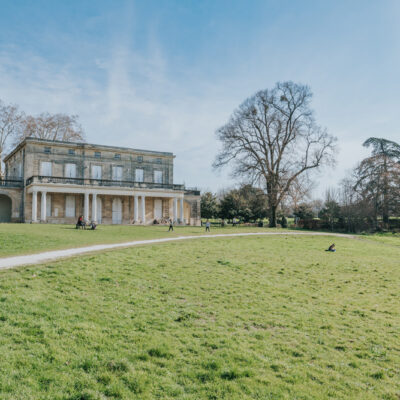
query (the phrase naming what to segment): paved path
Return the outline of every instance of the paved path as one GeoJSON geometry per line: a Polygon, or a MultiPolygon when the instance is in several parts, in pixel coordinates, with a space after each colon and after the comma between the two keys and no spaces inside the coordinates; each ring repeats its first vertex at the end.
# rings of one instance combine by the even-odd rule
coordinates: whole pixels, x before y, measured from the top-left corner
{"type": "Polygon", "coordinates": [[[135,246],[185,240],[226,237],[255,236],[281,235],[328,236],[344,237],[346,238],[355,239],[356,237],[352,235],[330,233],[314,232],[292,232],[271,232],[245,233],[205,235],[185,236],[166,238],[142,240],[121,243],[109,244],[101,244],[84,247],[61,250],[50,251],[41,253],[21,256],[15,256],[4,258],[0,258],[0,269],[7,269],[25,265],[37,264],[83,254],[85,253],[89,253],[135,246]]]}

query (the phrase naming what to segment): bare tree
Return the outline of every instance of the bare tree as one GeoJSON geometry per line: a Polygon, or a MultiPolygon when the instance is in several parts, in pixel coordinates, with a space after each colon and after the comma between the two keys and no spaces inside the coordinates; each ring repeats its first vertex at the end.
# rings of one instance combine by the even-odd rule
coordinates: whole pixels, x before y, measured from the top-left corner
{"type": "Polygon", "coordinates": [[[276,226],[276,216],[277,208],[295,180],[303,174],[313,169],[317,169],[324,164],[334,164],[334,153],[336,139],[315,123],[310,104],[312,94],[309,87],[291,82],[276,83],[273,89],[260,91],[240,105],[234,112],[228,123],[217,130],[216,135],[222,144],[222,148],[214,163],[214,168],[219,168],[228,164],[233,163],[233,176],[244,176],[250,179],[252,183],[257,182],[265,187],[268,196],[269,218],[269,226],[276,226]]]}
{"type": "Polygon", "coordinates": [[[34,137],[44,139],[53,140],[81,142],[84,141],[84,134],[81,126],[78,121],[78,115],[55,114],[43,113],[36,117],[28,116],[23,120],[23,128],[17,140],[18,142],[27,137],[34,137]]]}
{"type": "Polygon", "coordinates": [[[18,106],[14,105],[7,105],[0,100],[0,177],[4,176],[3,175],[3,157],[4,153],[7,149],[9,142],[18,135],[24,115],[19,110],[18,106]]]}

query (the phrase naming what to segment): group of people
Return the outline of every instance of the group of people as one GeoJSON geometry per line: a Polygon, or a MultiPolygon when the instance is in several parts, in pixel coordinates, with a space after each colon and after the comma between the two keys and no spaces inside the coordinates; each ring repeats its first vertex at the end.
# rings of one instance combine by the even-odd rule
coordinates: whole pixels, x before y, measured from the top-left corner
{"type": "Polygon", "coordinates": [[[88,225],[88,228],[89,226],[90,230],[95,230],[97,226],[95,222],[93,221],[89,222],[91,223],[87,225],[85,221],[83,215],[80,215],[76,224],[76,229],[86,229],[88,225]]]}

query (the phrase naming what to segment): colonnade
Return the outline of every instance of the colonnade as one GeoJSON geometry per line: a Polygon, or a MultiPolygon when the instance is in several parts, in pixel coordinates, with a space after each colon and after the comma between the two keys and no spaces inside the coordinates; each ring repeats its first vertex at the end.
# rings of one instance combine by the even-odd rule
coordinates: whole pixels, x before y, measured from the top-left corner
{"type": "MultiPolygon", "coordinates": [[[[146,209],[145,205],[146,199],[146,195],[134,195],[134,214],[133,218],[135,223],[141,222],[142,224],[146,224],[146,209]],[[140,214],[139,211],[139,196],[140,198],[140,214]]],[[[97,223],[97,193],[92,193],[92,211],[91,220],[89,218],[89,199],[90,193],[84,193],[84,219],[86,223],[92,221],[97,223]]],[[[40,222],[46,222],[47,218],[46,212],[47,208],[47,191],[40,191],[41,195],[41,199],[40,222]]],[[[32,222],[38,222],[37,209],[37,199],[38,191],[32,191],[32,222]]],[[[172,218],[175,223],[178,222],[178,197],[173,197],[173,214],[172,218]]],[[[184,219],[184,206],[183,197],[179,198],[180,203],[179,218],[180,223],[183,223],[184,219]]]]}

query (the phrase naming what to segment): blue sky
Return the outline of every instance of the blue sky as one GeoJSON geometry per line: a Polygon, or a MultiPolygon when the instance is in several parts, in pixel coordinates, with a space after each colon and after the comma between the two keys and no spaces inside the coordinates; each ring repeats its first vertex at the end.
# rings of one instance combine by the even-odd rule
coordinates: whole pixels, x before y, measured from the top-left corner
{"type": "Polygon", "coordinates": [[[310,85],[314,93],[313,105],[318,122],[339,138],[339,149],[337,169],[324,170],[318,176],[319,185],[315,190],[315,196],[321,196],[327,187],[334,186],[357,161],[368,153],[361,145],[367,137],[374,136],[400,141],[400,130],[398,126],[400,82],[400,2],[395,0],[369,1],[248,1],[188,1],[132,1],[112,0],[80,1],[0,0],[0,99],[17,104],[28,113],[36,114],[44,111],[78,114],[89,142],[158,150],[173,151],[176,155],[175,181],[215,191],[234,184],[227,172],[213,173],[211,166],[218,147],[214,134],[215,130],[226,122],[234,109],[244,100],[258,90],[271,87],[278,81],[290,80],[310,85]]]}

